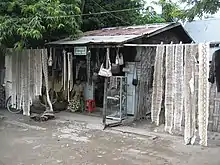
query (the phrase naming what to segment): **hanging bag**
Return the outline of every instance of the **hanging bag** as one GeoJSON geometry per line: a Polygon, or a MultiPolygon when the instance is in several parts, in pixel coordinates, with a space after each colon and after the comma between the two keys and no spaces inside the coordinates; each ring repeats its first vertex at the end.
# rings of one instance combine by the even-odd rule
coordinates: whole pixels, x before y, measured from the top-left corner
{"type": "Polygon", "coordinates": [[[100,63],[99,56],[99,52],[97,52],[96,57],[96,61],[95,66],[93,72],[92,78],[93,82],[97,82],[98,80],[99,75],[98,75],[100,63]]]}
{"type": "Polygon", "coordinates": [[[124,65],[124,61],[123,54],[121,52],[119,59],[118,58],[119,62],[119,65],[124,65]]]}
{"type": "Polygon", "coordinates": [[[50,49],[50,52],[48,60],[48,66],[52,66],[53,64],[52,53],[52,49],[50,49]]]}
{"type": "Polygon", "coordinates": [[[135,64],[133,76],[132,85],[137,86],[138,84],[138,78],[137,74],[136,63],[135,64]]]}
{"type": "Polygon", "coordinates": [[[98,75],[104,77],[111,77],[112,76],[111,67],[111,63],[108,55],[107,54],[108,65],[109,63],[109,68],[107,69],[106,67],[105,69],[102,62],[98,75]]]}
{"type": "Polygon", "coordinates": [[[117,50],[115,62],[115,65],[113,62],[112,66],[112,70],[111,70],[113,74],[117,74],[120,73],[120,69],[119,60],[119,51],[117,50]]]}

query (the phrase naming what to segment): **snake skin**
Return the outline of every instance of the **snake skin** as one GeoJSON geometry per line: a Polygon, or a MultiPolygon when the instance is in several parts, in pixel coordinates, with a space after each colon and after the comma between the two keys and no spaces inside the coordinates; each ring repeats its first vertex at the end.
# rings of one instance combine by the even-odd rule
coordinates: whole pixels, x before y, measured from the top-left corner
{"type": "Polygon", "coordinates": [[[152,122],[156,123],[156,125],[159,125],[159,118],[161,110],[162,99],[163,93],[163,73],[163,64],[164,58],[165,46],[161,45],[159,46],[157,46],[156,53],[154,68],[155,68],[154,70],[153,87],[152,99],[151,110],[151,118],[152,122]]]}
{"type": "Polygon", "coordinates": [[[204,146],[207,146],[207,132],[208,126],[209,108],[209,85],[207,79],[208,81],[209,71],[209,48],[209,44],[199,44],[199,91],[199,95],[198,99],[199,105],[198,109],[199,117],[199,128],[200,144],[204,146]]]}

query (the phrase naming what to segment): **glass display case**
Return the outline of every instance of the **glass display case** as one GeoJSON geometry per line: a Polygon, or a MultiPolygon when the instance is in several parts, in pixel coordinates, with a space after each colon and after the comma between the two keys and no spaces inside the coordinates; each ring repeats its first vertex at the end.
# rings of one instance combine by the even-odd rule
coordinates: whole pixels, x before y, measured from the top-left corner
{"type": "Polygon", "coordinates": [[[106,119],[121,121],[127,117],[127,78],[123,76],[113,76],[112,78],[111,76],[108,82],[107,93],[107,108],[106,119]]]}

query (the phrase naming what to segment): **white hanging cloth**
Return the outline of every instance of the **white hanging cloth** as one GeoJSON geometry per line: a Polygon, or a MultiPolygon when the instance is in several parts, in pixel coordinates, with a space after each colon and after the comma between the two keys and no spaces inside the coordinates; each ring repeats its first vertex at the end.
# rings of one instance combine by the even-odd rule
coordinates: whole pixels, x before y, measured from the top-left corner
{"type": "Polygon", "coordinates": [[[208,82],[209,64],[209,58],[210,48],[208,43],[204,43],[206,44],[199,44],[199,80],[198,99],[198,104],[199,102],[198,108],[198,112],[199,128],[200,144],[204,146],[207,146],[207,132],[208,126],[209,108],[209,86],[208,82]]]}
{"type": "Polygon", "coordinates": [[[174,81],[175,81],[174,88],[175,86],[174,97],[174,130],[176,133],[180,133],[181,131],[182,118],[183,110],[183,100],[184,96],[183,83],[184,76],[183,67],[184,58],[183,45],[181,44],[177,45],[176,44],[175,57],[175,68],[174,72],[175,76],[174,81]]]}
{"type": "Polygon", "coordinates": [[[174,54],[174,45],[170,44],[172,45],[167,46],[166,49],[166,71],[165,76],[166,74],[165,89],[165,131],[171,133],[172,133],[173,126],[173,122],[174,110],[173,112],[174,106],[174,85],[173,87],[174,81],[174,59],[175,61],[174,54]]]}
{"type": "Polygon", "coordinates": [[[156,123],[157,127],[159,124],[159,118],[161,110],[162,98],[164,90],[163,89],[164,87],[163,82],[164,84],[163,77],[163,71],[164,65],[163,67],[164,58],[165,46],[161,45],[159,46],[157,46],[156,53],[154,68],[153,88],[152,98],[151,111],[151,118],[152,122],[156,123]]]}

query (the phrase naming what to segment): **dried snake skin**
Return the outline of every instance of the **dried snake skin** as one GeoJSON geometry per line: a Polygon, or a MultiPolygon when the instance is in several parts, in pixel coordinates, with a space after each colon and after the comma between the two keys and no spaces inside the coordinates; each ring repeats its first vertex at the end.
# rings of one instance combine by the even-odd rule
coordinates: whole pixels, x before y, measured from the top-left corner
{"type": "Polygon", "coordinates": [[[12,99],[11,97],[12,108],[16,108],[16,84],[17,72],[16,63],[17,65],[16,59],[17,61],[17,53],[15,52],[13,52],[12,57],[12,66],[11,64],[12,70],[12,96],[11,94],[12,99]]]}
{"type": "Polygon", "coordinates": [[[66,58],[67,58],[66,55],[67,55],[65,50],[63,50],[63,60],[64,64],[63,69],[63,89],[66,90],[66,82],[67,78],[66,77],[67,73],[67,69],[66,65],[67,67],[66,58]]]}
{"type": "Polygon", "coordinates": [[[36,53],[35,60],[36,60],[35,67],[35,81],[36,85],[35,83],[36,94],[37,96],[41,95],[42,83],[43,82],[42,77],[43,77],[42,70],[42,63],[41,50],[34,50],[35,55],[36,53]]]}
{"type": "Polygon", "coordinates": [[[181,130],[182,117],[183,111],[183,98],[184,94],[183,87],[183,76],[184,78],[183,71],[183,58],[184,60],[183,46],[184,45],[180,44],[176,46],[175,55],[175,68],[174,72],[175,78],[174,77],[175,85],[175,90],[174,95],[175,93],[174,102],[174,131],[180,132],[181,130]]]}
{"type": "Polygon", "coordinates": [[[22,86],[21,75],[22,71],[21,73],[22,62],[20,54],[17,52],[16,53],[17,58],[16,69],[17,67],[16,71],[17,69],[16,82],[16,86],[17,84],[16,88],[17,104],[18,105],[16,105],[18,109],[21,109],[22,103],[22,86]]]}
{"type": "Polygon", "coordinates": [[[208,126],[209,108],[209,86],[208,82],[209,62],[209,51],[210,53],[209,47],[210,49],[209,44],[205,43],[207,44],[199,44],[199,81],[198,100],[199,104],[198,109],[198,118],[199,124],[198,122],[199,128],[200,144],[204,146],[207,146],[207,132],[208,126]]]}
{"type": "Polygon", "coordinates": [[[196,127],[196,114],[195,103],[196,105],[195,96],[194,84],[195,68],[195,64],[196,66],[195,59],[195,55],[198,51],[198,46],[196,45],[185,45],[185,49],[184,68],[184,106],[185,117],[185,121],[184,138],[185,144],[193,144],[195,141],[196,135],[195,137],[196,127]]]}
{"type": "Polygon", "coordinates": [[[24,74],[23,81],[23,115],[30,116],[30,92],[29,88],[30,89],[29,85],[31,84],[29,82],[30,78],[30,68],[29,70],[30,64],[30,59],[29,52],[30,54],[29,50],[24,50],[23,53],[24,53],[23,55],[23,59],[27,59],[25,60],[27,61],[23,62],[23,76],[24,74]]]}
{"type": "Polygon", "coordinates": [[[174,106],[174,85],[173,87],[174,79],[174,59],[175,61],[174,54],[174,45],[170,45],[166,47],[166,71],[165,76],[166,74],[165,87],[165,131],[171,133],[172,133],[173,126],[174,106]]]}
{"type": "Polygon", "coordinates": [[[48,79],[48,69],[47,65],[48,57],[47,51],[46,49],[42,49],[41,52],[42,59],[43,73],[45,82],[46,92],[47,102],[49,106],[50,110],[49,108],[49,111],[53,111],[52,103],[51,103],[49,95],[48,79]]]}
{"type": "Polygon", "coordinates": [[[68,52],[67,55],[67,62],[68,68],[67,72],[68,70],[67,84],[67,91],[68,89],[67,94],[67,99],[69,103],[70,95],[70,89],[71,91],[70,85],[71,71],[71,63],[70,58],[71,60],[72,53],[68,52]]]}
{"type": "Polygon", "coordinates": [[[154,68],[153,88],[152,98],[151,111],[151,118],[152,122],[156,123],[156,125],[159,125],[159,118],[161,110],[162,98],[163,92],[163,66],[164,56],[165,46],[161,45],[159,46],[157,46],[156,53],[154,68]]]}

